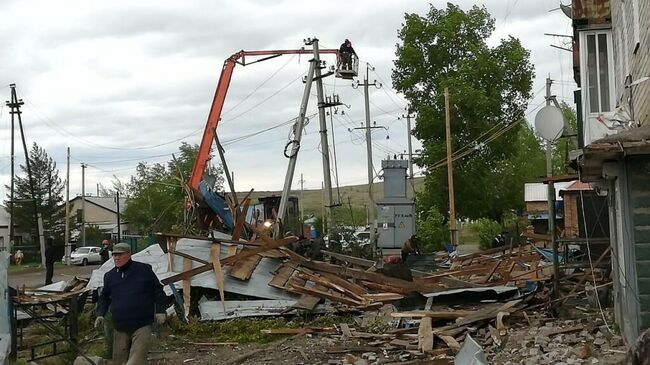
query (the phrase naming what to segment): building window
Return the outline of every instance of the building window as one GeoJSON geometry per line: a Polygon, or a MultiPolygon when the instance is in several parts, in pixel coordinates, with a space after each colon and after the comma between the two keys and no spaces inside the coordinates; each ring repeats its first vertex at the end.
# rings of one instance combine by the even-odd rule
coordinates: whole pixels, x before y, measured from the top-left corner
{"type": "Polygon", "coordinates": [[[589,113],[593,113],[600,114],[611,110],[611,89],[610,80],[611,74],[610,56],[611,42],[609,39],[609,33],[601,32],[585,33],[586,43],[587,88],[589,105],[589,113]]]}

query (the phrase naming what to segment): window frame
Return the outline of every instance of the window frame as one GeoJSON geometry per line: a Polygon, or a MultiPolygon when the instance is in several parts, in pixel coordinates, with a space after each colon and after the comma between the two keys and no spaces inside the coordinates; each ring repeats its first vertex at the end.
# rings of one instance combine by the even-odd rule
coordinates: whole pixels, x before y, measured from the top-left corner
{"type": "Polygon", "coordinates": [[[615,87],[615,72],[616,64],[613,57],[614,51],[611,29],[599,29],[595,30],[584,31],[580,33],[580,52],[583,93],[583,108],[588,116],[598,116],[606,112],[612,111],[615,107],[616,96],[615,87]],[[602,110],[602,97],[600,69],[600,58],[598,53],[599,47],[598,36],[605,34],[607,49],[608,86],[609,98],[609,110],[602,110]],[[592,110],[588,62],[588,44],[587,40],[589,36],[594,36],[596,51],[595,49],[596,71],[596,89],[598,93],[598,106],[597,110],[592,110]]]}

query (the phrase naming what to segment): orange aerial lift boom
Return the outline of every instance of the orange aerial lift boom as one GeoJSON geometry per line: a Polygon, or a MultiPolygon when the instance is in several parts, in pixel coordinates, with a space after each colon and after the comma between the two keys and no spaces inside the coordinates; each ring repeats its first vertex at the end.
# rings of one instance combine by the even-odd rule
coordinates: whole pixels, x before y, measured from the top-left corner
{"type": "MultiPolygon", "coordinates": [[[[209,200],[206,196],[205,189],[200,188],[208,162],[210,159],[210,154],[216,128],[220,120],[225,100],[235,66],[238,64],[244,66],[278,57],[283,55],[294,54],[313,54],[312,50],[303,49],[294,50],[273,50],[251,51],[240,51],[234,54],[225,60],[217,86],[200,145],[199,149],[188,184],[195,195],[202,198],[201,200],[209,200]],[[263,57],[247,63],[245,57],[263,57]]],[[[338,69],[336,75],[341,78],[350,79],[356,75],[356,69],[357,63],[352,68],[343,70],[338,69]]],[[[338,49],[321,49],[320,54],[335,54],[337,57],[337,65],[340,64],[340,57],[338,49]]],[[[220,208],[216,208],[209,202],[207,202],[211,209],[219,215],[219,211],[224,211],[220,208]]],[[[229,222],[224,222],[226,226],[230,226],[229,222]]]]}

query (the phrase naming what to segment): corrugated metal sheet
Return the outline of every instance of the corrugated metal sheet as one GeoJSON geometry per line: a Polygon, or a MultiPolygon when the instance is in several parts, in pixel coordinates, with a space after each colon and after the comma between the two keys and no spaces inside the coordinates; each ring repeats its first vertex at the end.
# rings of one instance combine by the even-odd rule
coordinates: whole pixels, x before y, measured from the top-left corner
{"type": "Polygon", "coordinates": [[[199,303],[199,310],[201,314],[201,320],[205,321],[214,320],[220,320],[236,318],[270,316],[279,315],[288,308],[295,304],[295,300],[254,300],[250,301],[227,301],[223,304],[218,301],[204,301],[199,303]],[[226,311],[224,314],[223,307],[225,303],[226,311]]]}
{"type": "MultiPolygon", "coordinates": [[[[525,183],[525,202],[543,201],[547,201],[547,194],[548,189],[546,184],[542,183],[525,183]]],[[[576,181],[571,181],[569,182],[561,182],[555,183],[555,187],[556,201],[563,200],[559,193],[561,190],[565,190],[565,189],[576,181]]]]}
{"type": "MultiPolygon", "coordinates": [[[[273,274],[282,263],[281,259],[271,258],[262,258],[253,273],[250,280],[243,281],[224,275],[224,291],[239,294],[267,299],[286,300],[295,300],[299,297],[286,291],[271,287],[267,284],[273,278],[273,274]]],[[[153,245],[132,256],[133,260],[150,264],[160,280],[179,273],[183,271],[183,257],[175,257],[172,272],[168,271],[168,257],[158,245],[153,245]]],[[[209,262],[211,242],[200,240],[183,238],[177,241],[176,250],[204,260],[209,262]]],[[[103,275],[114,267],[114,260],[109,260],[98,269],[93,271],[87,289],[94,289],[103,286],[103,275]]],[[[194,286],[217,289],[215,276],[212,270],[192,277],[190,283],[194,286]]],[[[227,257],[228,246],[221,244],[221,257],[227,257]]],[[[193,261],[191,267],[197,267],[203,264],[193,261]]],[[[171,296],[171,290],[165,286],[166,293],[171,296]]],[[[177,282],[176,287],[182,288],[181,282],[177,282]]],[[[226,273],[229,268],[225,268],[226,273]]]]}

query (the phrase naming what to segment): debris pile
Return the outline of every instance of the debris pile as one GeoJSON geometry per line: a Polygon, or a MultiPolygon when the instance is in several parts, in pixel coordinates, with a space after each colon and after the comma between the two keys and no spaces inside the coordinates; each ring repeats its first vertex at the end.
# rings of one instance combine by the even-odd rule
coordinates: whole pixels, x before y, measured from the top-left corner
{"type": "MultiPolygon", "coordinates": [[[[553,297],[551,282],[553,278],[552,253],[540,244],[529,243],[516,247],[502,247],[462,256],[435,254],[437,272],[423,272],[409,268],[402,263],[390,265],[325,251],[323,253],[338,263],[313,260],[297,254],[287,247],[296,241],[292,237],[276,240],[261,235],[249,241],[235,240],[228,236],[205,239],[160,235],[161,243],[133,256],[135,260],[150,263],[186,317],[190,312],[191,294],[194,287],[213,289],[212,301],[203,297],[197,301],[202,320],[217,320],[250,316],[275,316],[301,310],[314,312],[343,311],[364,312],[363,318],[384,313],[386,327],[380,332],[364,331],[365,326],[342,325],[330,328],[291,328],[270,330],[274,334],[324,336],[347,345],[332,346],[330,354],[342,354],[331,364],[380,364],[398,362],[415,364],[433,360],[441,364],[452,363],[454,356],[468,356],[479,365],[484,357],[508,356],[513,364],[530,358],[542,363],[590,359],[600,350],[618,350],[620,337],[607,335],[591,323],[563,323],[546,326],[552,321],[543,314],[574,297],[585,294],[597,297],[600,290],[611,284],[607,276],[596,268],[609,252],[603,252],[591,269],[582,271],[562,265],[564,294],[553,297]],[[528,335],[517,334],[521,326],[527,327],[528,335]],[[565,346],[575,340],[576,348],[565,346]]],[[[94,272],[88,288],[100,287],[103,273],[113,267],[110,261],[94,272]]]]}

